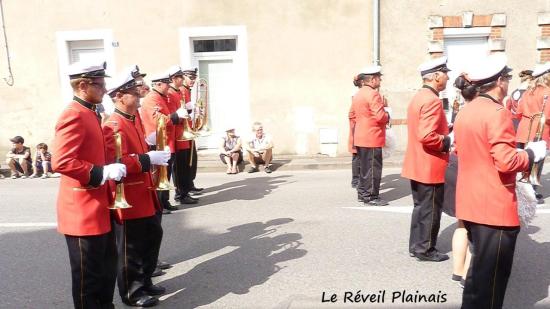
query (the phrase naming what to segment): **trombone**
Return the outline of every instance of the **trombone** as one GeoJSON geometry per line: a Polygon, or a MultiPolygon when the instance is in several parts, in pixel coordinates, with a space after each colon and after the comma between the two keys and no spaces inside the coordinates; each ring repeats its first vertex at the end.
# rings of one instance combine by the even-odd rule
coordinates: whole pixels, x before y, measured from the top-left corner
{"type": "MultiPolygon", "coordinates": [[[[546,118],[544,114],[546,104],[548,99],[548,95],[544,95],[543,100],[542,109],[540,113],[533,114],[531,118],[529,126],[528,135],[528,141],[531,134],[532,125],[534,121],[537,121],[537,129],[533,141],[534,142],[540,141],[542,138],[542,134],[544,129],[546,118]]],[[[544,162],[544,158],[538,162],[533,163],[532,168],[528,171],[523,173],[522,177],[519,181],[527,183],[537,186],[541,186],[540,177],[540,173],[542,170],[544,162]]]]}
{"type": "MultiPolygon", "coordinates": [[[[166,116],[158,112],[157,124],[156,131],[156,149],[161,150],[170,151],[166,141],[166,116]]],[[[173,189],[168,179],[168,175],[167,166],[162,166],[158,166],[159,175],[156,190],[161,191],[167,191],[173,189]]]]}
{"type": "MultiPolygon", "coordinates": [[[[109,209],[125,209],[133,207],[126,201],[124,191],[124,185],[122,181],[116,181],[115,199],[113,205],[110,206],[109,209]]],[[[113,133],[115,141],[115,158],[117,163],[121,163],[122,151],[122,140],[121,135],[117,130],[113,133]]]]}

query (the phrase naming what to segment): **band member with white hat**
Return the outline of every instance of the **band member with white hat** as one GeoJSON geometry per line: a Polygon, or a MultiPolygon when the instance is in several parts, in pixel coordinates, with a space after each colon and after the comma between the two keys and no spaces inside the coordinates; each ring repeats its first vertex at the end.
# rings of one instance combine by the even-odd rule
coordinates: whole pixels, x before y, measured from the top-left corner
{"type": "Polygon", "coordinates": [[[446,88],[448,77],[447,57],[439,57],[421,64],[418,69],[423,82],[422,88],[418,91],[409,104],[407,112],[408,140],[402,172],[402,177],[410,179],[414,206],[411,218],[409,245],[409,254],[421,261],[439,262],[449,259],[447,255],[440,253],[436,248],[437,237],[439,232],[444,190],[444,182],[450,147],[452,143],[452,136],[449,136],[449,130],[439,93],[446,88]]]}
{"type": "Polygon", "coordinates": [[[389,203],[379,198],[379,191],[383,165],[382,148],[385,143],[385,127],[389,120],[389,114],[385,111],[383,100],[378,90],[381,82],[381,66],[369,66],[362,69],[358,75],[354,78],[354,85],[360,88],[356,94],[352,97],[352,104],[349,115],[350,123],[353,123],[353,143],[352,147],[356,148],[359,157],[360,173],[359,182],[357,187],[358,199],[366,205],[379,206],[385,206],[389,203]]]}
{"type": "Polygon", "coordinates": [[[75,63],[69,69],[70,82],[74,95],[73,99],[63,111],[56,124],[52,161],[52,169],[61,175],[57,205],[58,231],[65,235],[68,248],[71,269],[73,302],[75,308],[114,308],[113,297],[115,287],[117,254],[114,231],[112,227],[111,213],[108,208],[113,200],[108,180],[119,180],[126,175],[126,167],[120,163],[107,164],[105,139],[100,125],[100,118],[95,109],[96,105],[100,103],[105,93],[106,63],[75,63]]]}
{"type": "MultiPolygon", "coordinates": [[[[131,208],[115,210],[118,224],[115,225],[119,260],[118,265],[118,281],[119,294],[126,305],[147,307],[157,304],[159,300],[153,296],[165,293],[165,288],[152,284],[151,276],[156,267],[163,233],[159,218],[154,214],[161,209],[150,171],[152,165],[167,165],[170,158],[170,152],[162,150],[156,151],[148,151],[148,147],[145,141],[145,135],[137,111],[142,82],[136,80],[139,76],[134,77],[131,70],[126,72],[113,82],[108,94],[113,100],[115,104],[114,112],[103,125],[103,131],[106,139],[113,138],[116,131],[121,137],[119,146],[121,151],[119,162],[125,165],[127,169],[127,174],[122,183],[124,187],[125,197],[131,208]]],[[[115,148],[109,147],[108,152],[109,160],[115,162],[115,148]]],[[[114,141],[107,144],[113,146],[114,141]]]]}
{"type": "MultiPolygon", "coordinates": [[[[171,111],[168,105],[168,94],[170,79],[168,72],[165,72],[152,77],[151,80],[153,85],[151,90],[143,100],[140,112],[141,117],[145,130],[145,136],[151,136],[156,130],[158,117],[166,117],[166,137],[168,146],[175,144],[175,135],[174,124],[178,122],[180,117],[176,112],[171,112],[171,111]]],[[[169,201],[169,191],[160,191],[158,193],[161,204],[168,213],[179,208],[171,205],[169,201]]],[[[168,167],[168,181],[171,176],[171,169],[168,167]]],[[[173,162],[169,161],[169,167],[173,162]]],[[[171,151],[174,148],[170,147],[171,151]]]]}
{"type": "MultiPolygon", "coordinates": [[[[191,98],[191,90],[195,83],[197,77],[197,73],[198,69],[195,67],[194,67],[183,70],[184,76],[182,91],[183,91],[186,105],[185,107],[190,115],[197,112],[191,98]]],[[[199,188],[195,186],[194,181],[196,177],[198,165],[197,163],[198,159],[196,145],[193,140],[191,143],[191,147],[189,151],[189,158],[193,160],[191,160],[190,169],[191,173],[190,177],[191,181],[189,192],[193,194],[201,194],[204,188],[199,188]]],[[[188,195],[184,197],[183,193],[179,200],[185,201],[183,199],[189,200],[194,198],[188,195]]],[[[193,123],[192,119],[188,119],[189,123],[192,128],[193,123]]]]}
{"type": "Polygon", "coordinates": [[[168,91],[168,105],[172,112],[180,110],[181,118],[174,124],[175,128],[175,139],[174,150],[175,154],[172,164],[172,172],[174,183],[176,187],[176,194],[175,199],[184,204],[197,204],[199,200],[188,195],[192,187],[192,168],[189,164],[190,158],[191,141],[183,140],[182,137],[184,130],[184,122],[189,121],[190,117],[185,107],[185,102],[184,93],[179,89],[183,87],[184,78],[184,74],[182,70],[179,66],[174,66],[169,69],[169,74],[171,81],[170,88],[168,91]]]}
{"type": "Polygon", "coordinates": [[[479,91],[479,95],[462,109],[458,115],[454,127],[458,160],[458,170],[456,196],[456,215],[458,219],[463,220],[471,243],[472,257],[464,288],[462,308],[501,308],[512,266],[516,240],[520,230],[515,189],[517,172],[528,171],[533,163],[544,159],[546,152],[546,141],[528,142],[524,151],[516,149],[512,115],[503,105],[502,101],[506,97],[511,76],[504,56],[499,54],[489,56],[467,73],[470,80],[479,91]]]}

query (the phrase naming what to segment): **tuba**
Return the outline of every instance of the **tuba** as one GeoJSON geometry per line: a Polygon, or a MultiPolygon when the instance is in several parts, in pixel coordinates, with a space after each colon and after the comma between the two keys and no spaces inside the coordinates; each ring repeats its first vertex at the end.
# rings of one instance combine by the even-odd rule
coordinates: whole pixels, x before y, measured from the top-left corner
{"type": "MultiPolygon", "coordinates": [[[[542,109],[540,113],[535,114],[531,117],[529,126],[528,135],[528,140],[531,135],[532,123],[536,121],[536,125],[537,125],[533,141],[536,142],[541,140],[545,124],[546,118],[544,114],[546,104],[548,99],[548,95],[544,95],[543,100],[542,109]]],[[[536,186],[541,186],[540,177],[540,173],[542,170],[544,162],[544,158],[543,160],[534,163],[530,171],[524,173],[520,181],[523,182],[529,183],[536,186]]]]}
{"type": "Polygon", "coordinates": [[[195,134],[199,134],[199,132],[208,132],[211,130],[208,126],[208,84],[205,78],[201,78],[197,80],[196,96],[192,130],[195,134]]]}
{"type": "MultiPolygon", "coordinates": [[[[133,207],[127,203],[125,198],[124,189],[124,185],[121,180],[116,183],[115,195],[115,199],[114,204],[109,207],[109,209],[125,209],[133,207]]],[[[120,163],[122,155],[122,140],[121,135],[118,130],[114,132],[115,146],[115,158],[117,163],[120,163]]]]}
{"type": "MultiPolygon", "coordinates": [[[[166,150],[170,151],[166,141],[166,116],[158,112],[158,115],[156,131],[156,150],[166,150]]],[[[159,173],[157,187],[156,185],[156,190],[163,191],[167,191],[173,188],[172,187],[168,179],[168,175],[167,166],[158,166],[159,173]]]]}

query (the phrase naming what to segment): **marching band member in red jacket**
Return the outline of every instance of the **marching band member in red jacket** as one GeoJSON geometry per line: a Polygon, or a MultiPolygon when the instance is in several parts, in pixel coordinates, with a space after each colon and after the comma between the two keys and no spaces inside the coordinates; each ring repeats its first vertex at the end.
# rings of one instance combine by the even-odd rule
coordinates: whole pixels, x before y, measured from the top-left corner
{"type": "Polygon", "coordinates": [[[385,127],[389,120],[389,115],[384,109],[383,100],[378,91],[381,80],[381,66],[370,66],[363,69],[355,78],[354,83],[359,89],[352,99],[352,105],[350,111],[350,121],[354,123],[353,136],[353,145],[356,149],[359,157],[360,175],[359,182],[357,189],[359,201],[363,201],[366,205],[379,206],[385,206],[389,203],[379,198],[379,191],[383,165],[382,148],[385,143],[385,127]]]}
{"type": "MultiPolygon", "coordinates": [[[[122,182],[124,189],[126,200],[132,207],[125,209],[116,210],[117,221],[116,230],[119,261],[118,266],[118,284],[120,296],[125,304],[146,307],[158,304],[158,299],[153,296],[165,293],[165,288],[152,284],[151,276],[156,267],[163,233],[159,218],[155,215],[156,211],[161,209],[156,193],[150,170],[152,165],[167,165],[170,158],[170,151],[149,151],[145,139],[144,130],[137,114],[141,82],[137,82],[131,71],[128,71],[113,83],[108,93],[115,103],[115,111],[104,124],[103,129],[106,140],[112,139],[116,131],[121,137],[121,157],[118,161],[125,165],[127,170],[127,175],[122,182]]],[[[108,142],[108,160],[115,162],[115,142],[108,142]]]]}
{"type": "Polygon", "coordinates": [[[191,141],[182,140],[182,136],[184,131],[184,123],[190,121],[190,117],[185,107],[185,93],[180,90],[182,88],[184,80],[184,74],[182,70],[179,66],[174,66],[168,70],[171,81],[167,96],[170,109],[174,111],[180,110],[180,113],[185,117],[179,119],[179,122],[175,124],[175,158],[172,163],[172,175],[174,175],[174,183],[176,187],[176,194],[175,199],[183,204],[194,204],[198,203],[198,199],[192,197],[188,194],[192,187],[192,167],[189,165],[191,149],[191,141]]]}
{"type": "MultiPolygon", "coordinates": [[[[175,129],[174,124],[179,123],[179,119],[180,117],[177,112],[171,112],[168,103],[168,94],[170,78],[168,73],[164,73],[157,76],[152,77],[153,89],[146,96],[143,100],[140,113],[145,132],[146,137],[151,136],[156,130],[158,117],[167,117],[166,128],[166,135],[167,143],[172,153],[175,152],[175,129]]],[[[169,191],[159,191],[158,193],[161,204],[167,213],[179,209],[176,207],[171,205],[169,201],[169,191]]],[[[168,180],[171,176],[171,169],[168,167],[168,180]]],[[[169,162],[169,166],[172,164],[173,158],[171,158],[169,162]]]]}
{"type": "Polygon", "coordinates": [[[105,62],[99,65],[80,63],[71,65],[69,72],[70,81],[74,94],[73,99],[61,114],[55,127],[55,135],[52,159],[52,169],[61,175],[57,205],[58,229],[60,233],[65,234],[71,267],[73,300],[75,308],[115,308],[112,303],[116,277],[116,266],[117,256],[114,232],[112,228],[110,207],[113,201],[108,180],[119,180],[127,174],[124,164],[107,164],[106,147],[99,116],[95,110],[96,104],[101,103],[105,91],[105,62]]]}
{"type": "Polygon", "coordinates": [[[444,191],[444,180],[448,159],[448,154],[452,142],[442,104],[439,98],[439,92],[445,89],[448,79],[447,72],[449,71],[446,57],[440,57],[429,61],[420,65],[419,69],[423,82],[422,88],[418,91],[409,104],[407,113],[408,131],[408,140],[402,172],[403,177],[410,179],[414,207],[412,212],[409,245],[409,254],[421,261],[430,261],[437,262],[447,260],[448,256],[437,251],[436,247],[437,237],[439,231],[444,191]]]}
{"type": "Polygon", "coordinates": [[[502,308],[507,284],[512,265],[516,239],[520,230],[515,189],[516,173],[528,170],[533,163],[544,159],[546,152],[546,141],[528,143],[525,151],[516,149],[512,115],[503,105],[502,101],[507,94],[511,70],[506,65],[506,58],[501,55],[492,55],[468,72],[469,79],[479,91],[479,95],[462,109],[458,115],[454,126],[458,164],[456,196],[456,217],[464,222],[472,248],[471,265],[466,278],[462,308],[502,308]]]}

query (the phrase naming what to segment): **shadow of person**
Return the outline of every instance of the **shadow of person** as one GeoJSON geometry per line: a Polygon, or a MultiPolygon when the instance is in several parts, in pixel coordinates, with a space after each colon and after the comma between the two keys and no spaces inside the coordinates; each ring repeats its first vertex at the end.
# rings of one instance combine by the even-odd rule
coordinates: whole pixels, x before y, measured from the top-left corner
{"type": "MultiPolygon", "coordinates": [[[[410,186],[410,182],[408,179],[402,178],[400,174],[390,174],[382,177],[381,182],[380,189],[385,191],[381,195],[385,200],[389,201],[393,201],[410,195],[411,191],[410,186]]],[[[412,198],[411,201],[412,204],[412,198]]]]}
{"type": "Polygon", "coordinates": [[[198,264],[186,273],[161,282],[169,291],[177,291],[163,300],[162,304],[171,308],[192,308],[210,304],[230,293],[239,294],[247,294],[252,287],[263,284],[272,276],[286,267],[278,263],[300,258],[306,255],[307,251],[300,248],[302,236],[298,233],[288,233],[271,236],[277,229],[268,228],[276,224],[283,224],[288,221],[288,217],[269,221],[264,224],[253,223],[231,228],[229,233],[220,235],[220,240],[215,247],[209,247],[209,251],[222,246],[238,246],[236,249],[198,264]]]}
{"type": "Polygon", "coordinates": [[[437,249],[442,253],[449,253],[452,249],[452,238],[455,231],[458,225],[457,221],[454,217],[455,222],[447,227],[440,231],[437,242],[437,249]]]}
{"type": "Polygon", "coordinates": [[[270,177],[266,176],[260,177],[248,178],[223,184],[205,189],[203,192],[207,193],[212,192],[217,192],[213,194],[205,194],[200,196],[200,202],[197,204],[186,205],[186,204],[180,206],[180,208],[185,209],[193,208],[213,204],[225,202],[232,200],[254,200],[261,199],[283,184],[287,182],[286,178],[291,177],[287,175],[279,175],[281,176],[270,177]]]}
{"type": "Polygon", "coordinates": [[[545,173],[540,176],[541,187],[537,188],[537,192],[542,194],[544,199],[550,196],[550,188],[549,190],[550,182],[550,173],[545,173]]]}
{"type": "MultiPolygon", "coordinates": [[[[538,242],[533,240],[533,236],[541,229],[536,226],[529,226],[527,229],[523,228],[517,239],[513,266],[510,278],[508,283],[504,305],[505,308],[534,308],[537,303],[548,297],[548,291],[550,284],[550,242],[538,242]]],[[[547,301],[546,306],[549,306],[547,301]]]]}

